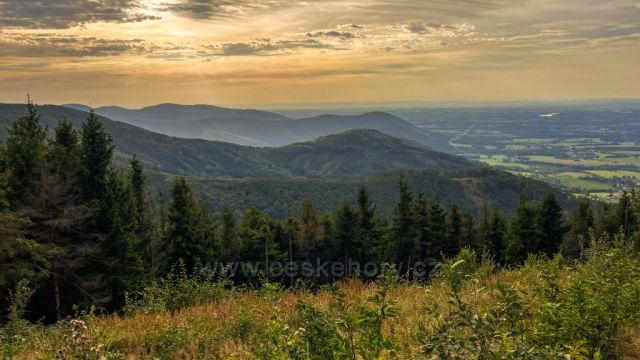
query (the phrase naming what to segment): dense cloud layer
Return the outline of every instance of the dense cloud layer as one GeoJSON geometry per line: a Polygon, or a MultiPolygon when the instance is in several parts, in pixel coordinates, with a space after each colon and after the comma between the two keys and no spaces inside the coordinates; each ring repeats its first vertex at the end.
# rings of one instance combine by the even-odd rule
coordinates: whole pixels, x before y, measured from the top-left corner
{"type": "Polygon", "coordinates": [[[0,26],[5,27],[34,28],[65,28],[95,22],[110,22],[117,23],[136,22],[158,18],[155,16],[143,14],[137,11],[141,8],[141,0],[0,0],[0,26]]]}

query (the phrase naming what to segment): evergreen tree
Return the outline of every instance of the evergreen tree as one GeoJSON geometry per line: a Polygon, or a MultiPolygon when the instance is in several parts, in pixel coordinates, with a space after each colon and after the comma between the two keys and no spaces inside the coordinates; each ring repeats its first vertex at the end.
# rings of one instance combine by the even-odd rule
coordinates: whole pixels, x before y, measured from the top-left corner
{"type": "Polygon", "coordinates": [[[593,210],[590,205],[587,199],[580,199],[578,207],[573,211],[570,217],[570,221],[569,230],[563,244],[563,252],[567,257],[575,259],[579,257],[583,248],[588,245],[589,237],[589,232],[593,229],[595,222],[593,210]]]}
{"type": "Polygon", "coordinates": [[[506,249],[505,240],[507,228],[506,222],[502,216],[497,211],[493,211],[490,218],[490,225],[486,240],[486,247],[492,255],[495,261],[499,264],[505,264],[505,253],[506,249]]]}
{"type": "Polygon", "coordinates": [[[363,256],[363,246],[359,243],[358,224],[358,214],[346,203],[335,212],[335,234],[335,259],[341,259],[346,266],[351,258],[352,261],[362,262],[363,256]]]}
{"type": "Polygon", "coordinates": [[[138,217],[137,210],[136,196],[129,182],[119,174],[112,171],[107,175],[107,181],[105,185],[105,194],[102,200],[100,212],[101,227],[105,232],[104,249],[106,261],[105,271],[108,290],[112,298],[110,305],[112,310],[121,308],[124,303],[124,294],[138,286],[142,279],[144,272],[143,262],[140,253],[140,244],[136,232],[138,228],[137,221],[138,217]]]}
{"type": "Polygon", "coordinates": [[[616,208],[616,217],[619,227],[623,232],[625,239],[629,239],[636,229],[637,225],[635,215],[633,209],[632,199],[632,195],[625,191],[624,191],[619,200],[618,204],[616,208]]]}
{"type": "Polygon", "coordinates": [[[104,305],[108,300],[108,295],[104,293],[104,280],[100,273],[99,264],[102,263],[100,242],[86,240],[94,236],[86,231],[87,223],[93,215],[93,210],[82,203],[78,197],[73,183],[69,182],[55,168],[50,168],[42,174],[30,193],[24,200],[19,211],[31,220],[31,224],[26,233],[27,237],[36,241],[45,252],[48,265],[47,271],[49,275],[33,298],[38,299],[37,308],[49,319],[60,319],[65,315],[71,313],[73,304],[84,307],[104,305]]]}
{"type": "Polygon", "coordinates": [[[239,227],[238,233],[241,244],[241,252],[242,260],[260,264],[262,264],[259,269],[268,274],[269,262],[280,256],[276,245],[273,238],[273,229],[271,224],[267,215],[254,208],[248,208],[243,214],[239,227]]]}
{"type": "Polygon", "coordinates": [[[460,249],[461,222],[461,216],[458,209],[457,205],[453,205],[448,217],[447,221],[448,227],[448,232],[447,239],[444,250],[444,254],[447,258],[451,258],[455,257],[458,253],[460,249]]]}
{"type": "Polygon", "coordinates": [[[54,140],[50,143],[47,155],[47,162],[49,167],[53,169],[57,169],[58,174],[63,177],[62,181],[76,182],[76,172],[79,167],[79,140],[77,132],[69,121],[63,119],[55,126],[54,140]]]}
{"type": "Polygon", "coordinates": [[[91,110],[87,120],[83,123],[81,131],[81,143],[80,166],[79,172],[80,176],[80,184],[83,196],[86,200],[101,199],[105,192],[107,178],[114,148],[111,137],[105,130],[101,122],[95,113],[95,110],[91,110]]]}
{"type": "Polygon", "coordinates": [[[429,227],[429,200],[425,197],[423,193],[419,193],[414,206],[414,221],[418,235],[417,248],[417,260],[420,261],[432,259],[438,255],[432,252],[432,248],[431,235],[429,227]]]}
{"type": "Polygon", "coordinates": [[[539,246],[536,250],[550,257],[558,251],[561,245],[565,232],[563,221],[562,207],[553,193],[550,193],[544,200],[540,207],[538,220],[539,222],[539,228],[541,232],[539,246]]]}
{"type": "Polygon", "coordinates": [[[481,252],[484,249],[478,244],[477,229],[474,218],[469,212],[464,212],[461,218],[460,227],[460,235],[459,248],[470,248],[481,252]]]}
{"type": "Polygon", "coordinates": [[[375,227],[375,220],[376,205],[370,200],[369,195],[365,187],[361,186],[358,192],[358,208],[359,230],[359,237],[358,246],[360,246],[362,250],[362,258],[360,259],[363,263],[368,261],[376,255],[373,252],[379,241],[379,237],[375,227]]]}
{"type": "Polygon", "coordinates": [[[128,180],[135,202],[137,226],[136,233],[141,240],[146,239],[151,226],[151,222],[149,218],[149,204],[146,183],[146,177],[143,166],[139,159],[134,155],[130,162],[130,168],[128,180]]]}
{"type": "Polygon", "coordinates": [[[188,270],[193,269],[198,261],[208,260],[213,256],[213,252],[215,245],[210,229],[208,221],[203,215],[204,211],[196,202],[193,196],[192,191],[184,178],[179,178],[173,183],[172,194],[172,200],[169,207],[168,222],[169,222],[168,237],[166,241],[167,247],[165,250],[165,265],[167,270],[180,259],[184,260],[188,270]]]}
{"type": "Polygon", "coordinates": [[[505,257],[505,261],[509,264],[522,264],[529,254],[537,251],[541,232],[539,227],[538,212],[535,207],[528,203],[527,199],[523,196],[509,227],[507,238],[505,257]]]}
{"type": "Polygon", "coordinates": [[[221,216],[222,224],[220,238],[222,251],[221,252],[222,260],[230,262],[239,260],[239,246],[236,219],[233,212],[229,206],[224,206],[221,216]]]}
{"type": "Polygon", "coordinates": [[[449,235],[449,231],[447,221],[447,212],[438,198],[431,200],[429,211],[429,224],[428,226],[430,231],[432,247],[431,251],[435,255],[436,259],[441,258],[447,249],[447,240],[449,235]]]}
{"type": "Polygon", "coordinates": [[[409,264],[418,260],[415,254],[416,246],[416,231],[413,216],[413,197],[408,185],[402,177],[399,182],[399,199],[395,206],[392,218],[391,243],[394,249],[393,253],[395,262],[409,264]]]}
{"type": "Polygon", "coordinates": [[[298,236],[300,252],[300,256],[304,259],[311,260],[318,256],[319,252],[322,252],[321,246],[322,228],[315,210],[310,200],[304,199],[302,205],[302,211],[298,220],[298,236]]]}
{"type": "Polygon", "coordinates": [[[9,173],[8,184],[9,198],[14,206],[18,204],[24,198],[41,176],[42,166],[44,158],[46,145],[46,132],[39,122],[39,115],[37,107],[29,98],[27,101],[27,114],[19,117],[11,125],[8,130],[8,137],[6,141],[6,154],[9,173]]]}

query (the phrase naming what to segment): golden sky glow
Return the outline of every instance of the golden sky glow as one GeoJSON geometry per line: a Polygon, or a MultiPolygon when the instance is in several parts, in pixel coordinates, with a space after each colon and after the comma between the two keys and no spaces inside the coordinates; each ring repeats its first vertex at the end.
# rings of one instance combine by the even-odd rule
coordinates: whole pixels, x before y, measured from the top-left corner
{"type": "Polygon", "coordinates": [[[265,106],[277,104],[302,104],[413,101],[480,101],[573,99],[584,98],[640,98],[640,1],[634,0],[315,0],[0,0],[0,102],[22,102],[28,92],[40,103],[81,102],[98,106],[112,104],[135,107],[162,102],[265,106]]]}

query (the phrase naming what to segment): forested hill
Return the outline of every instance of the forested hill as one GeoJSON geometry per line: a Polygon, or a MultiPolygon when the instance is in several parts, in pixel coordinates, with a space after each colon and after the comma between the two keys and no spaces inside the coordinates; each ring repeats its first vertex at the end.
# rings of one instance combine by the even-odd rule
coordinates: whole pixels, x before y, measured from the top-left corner
{"type": "MultiPolygon", "coordinates": [[[[145,129],[163,134],[185,138],[196,138],[208,140],[221,141],[250,146],[281,146],[304,141],[309,141],[319,137],[355,129],[373,129],[395,137],[409,139],[440,151],[455,151],[444,138],[427,130],[418,127],[396,116],[382,112],[370,112],[351,116],[331,115],[327,114],[310,118],[292,119],[274,113],[256,110],[248,110],[230,109],[207,105],[193,105],[162,104],[135,110],[112,106],[96,108],[96,113],[111,119],[128,123],[145,129]]],[[[87,106],[70,104],[65,106],[87,111],[87,106]]]]}
{"type": "MultiPolygon", "coordinates": [[[[208,177],[305,177],[343,179],[356,179],[395,170],[405,169],[451,171],[473,168],[481,165],[459,157],[435,151],[411,141],[398,139],[373,130],[353,130],[340,134],[328,136],[311,142],[299,143],[279,148],[258,148],[205,140],[176,138],[156,133],[131,125],[102,117],[105,128],[112,136],[117,150],[122,154],[137,154],[150,170],[178,175],[208,177]]],[[[51,130],[59,119],[66,118],[78,128],[88,115],[84,111],[58,106],[46,105],[40,106],[41,120],[51,130]]],[[[6,137],[6,127],[26,110],[23,104],[0,105],[0,137],[6,137]]]]}
{"type": "MultiPolygon", "coordinates": [[[[356,203],[359,186],[364,185],[368,189],[372,199],[376,204],[376,209],[381,215],[390,216],[399,198],[397,188],[400,177],[404,178],[414,195],[420,193],[432,198],[438,197],[446,208],[455,205],[475,215],[480,215],[486,205],[510,216],[518,206],[521,194],[537,203],[550,193],[554,193],[566,209],[571,209],[575,204],[573,199],[543,182],[527,179],[487,167],[447,173],[426,170],[420,171],[409,170],[392,172],[356,180],[342,180],[295,178],[289,179],[254,178],[240,179],[210,179],[192,178],[188,180],[197,197],[204,200],[209,206],[209,210],[215,213],[221,211],[227,204],[239,213],[250,207],[255,207],[275,218],[283,219],[293,213],[299,212],[303,199],[308,199],[320,213],[332,211],[345,203],[356,203]]],[[[166,189],[167,178],[160,174],[153,174],[150,179],[154,188],[161,190],[166,189]]]]}

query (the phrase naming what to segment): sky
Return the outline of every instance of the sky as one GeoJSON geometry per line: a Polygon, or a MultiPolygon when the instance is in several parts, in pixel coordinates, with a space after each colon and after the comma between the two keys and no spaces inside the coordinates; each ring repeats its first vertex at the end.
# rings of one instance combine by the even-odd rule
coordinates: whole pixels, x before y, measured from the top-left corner
{"type": "Polygon", "coordinates": [[[24,102],[27,92],[39,103],[75,103],[137,107],[166,102],[190,104],[198,103],[253,107],[410,102],[569,100],[576,99],[640,98],[640,0],[216,0],[0,0],[0,102],[24,102]]]}

